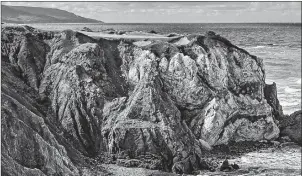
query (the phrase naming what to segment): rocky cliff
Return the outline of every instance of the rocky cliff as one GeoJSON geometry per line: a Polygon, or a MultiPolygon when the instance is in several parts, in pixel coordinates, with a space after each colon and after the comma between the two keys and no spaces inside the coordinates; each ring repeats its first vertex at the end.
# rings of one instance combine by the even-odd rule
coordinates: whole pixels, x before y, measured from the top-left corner
{"type": "Polygon", "coordinates": [[[228,40],[212,33],[205,35],[188,35],[168,41],[150,41],[143,45],[133,41],[113,39],[95,39],[75,31],[68,30],[59,32],[42,31],[28,27],[2,27],[1,42],[1,86],[2,164],[1,174],[6,175],[82,175],[81,168],[89,158],[96,158],[109,153],[113,158],[113,162],[121,164],[156,169],[178,173],[188,173],[200,169],[209,169],[211,163],[201,154],[216,145],[226,144],[230,142],[272,140],[279,136],[279,129],[276,124],[277,111],[273,102],[268,99],[277,95],[266,92],[265,72],[262,60],[231,44],[228,40]]]}

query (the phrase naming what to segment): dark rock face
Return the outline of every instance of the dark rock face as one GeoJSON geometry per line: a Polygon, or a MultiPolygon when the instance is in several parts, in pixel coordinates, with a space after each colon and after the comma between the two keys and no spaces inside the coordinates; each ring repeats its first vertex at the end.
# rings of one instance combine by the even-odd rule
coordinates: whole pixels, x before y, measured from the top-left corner
{"type": "Polygon", "coordinates": [[[157,34],[157,32],[153,30],[152,30],[150,31],[149,32],[149,33],[156,34],[157,34]]]}
{"type": "Polygon", "coordinates": [[[231,171],[231,169],[232,169],[230,164],[229,163],[227,159],[225,160],[224,160],[220,168],[220,171],[231,171]]]}
{"type": "Polygon", "coordinates": [[[300,145],[302,145],[301,134],[302,124],[301,120],[302,116],[302,112],[301,110],[295,112],[289,116],[285,116],[280,122],[280,135],[283,136],[287,136],[293,141],[299,144],[300,145]]]}
{"type": "Polygon", "coordinates": [[[264,95],[268,103],[273,109],[273,113],[274,117],[278,120],[280,120],[282,119],[284,115],[282,110],[282,106],[281,106],[277,97],[277,90],[276,83],[274,83],[271,85],[266,84],[264,90],[264,95]]]}
{"type": "Polygon", "coordinates": [[[43,32],[20,27],[16,29],[2,29],[2,127],[2,172],[8,175],[75,175],[79,173],[77,163],[83,155],[90,157],[98,156],[105,151],[115,155],[116,164],[132,167],[143,167],[181,173],[191,173],[195,170],[211,168],[202,155],[203,150],[211,150],[212,146],[233,142],[244,141],[270,140],[278,137],[279,130],[274,121],[273,107],[265,99],[265,78],[262,60],[233,45],[225,39],[215,35],[190,37],[188,44],[180,46],[171,42],[154,42],[147,46],[141,47],[118,40],[93,39],[80,33],[68,30],[51,34],[46,38],[43,32]],[[21,151],[28,151],[24,155],[21,151]]]}
{"type": "Polygon", "coordinates": [[[220,171],[229,172],[227,171],[238,170],[239,168],[239,167],[236,163],[230,164],[229,163],[227,159],[225,159],[220,167],[220,171]]]}
{"type": "Polygon", "coordinates": [[[235,163],[231,165],[232,168],[236,170],[238,170],[240,168],[238,164],[235,163]]]}

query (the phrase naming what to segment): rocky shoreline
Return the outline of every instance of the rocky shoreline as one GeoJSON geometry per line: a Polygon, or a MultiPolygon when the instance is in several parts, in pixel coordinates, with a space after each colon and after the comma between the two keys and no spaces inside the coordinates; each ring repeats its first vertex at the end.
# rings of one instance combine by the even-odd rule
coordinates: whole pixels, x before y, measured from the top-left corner
{"type": "MultiPolygon", "coordinates": [[[[241,157],[253,153],[261,155],[261,154],[266,152],[273,155],[275,152],[279,152],[284,153],[294,149],[294,151],[298,157],[301,155],[301,147],[287,137],[283,137],[273,141],[267,141],[253,142],[249,141],[234,143],[226,145],[221,145],[213,147],[210,151],[204,151],[202,155],[205,160],[209,165],[208,169],[194,171],[192,174],[175,174],[161,171],[147,167],[137,165],[138,160],[132,159],[113,159],[116,155],[103,154],[101,158],[98,158],[93,161],[96,169],[103,174],[108,175],[114,175],[111,170],[108,174],[108,170],[114,168],[114,173],[119,173],[116,175],[146,175],[150,176],[161,175],[216,175],[233,175],[256,174],[258,170],[264,174],[270,174],[270,172],[266,172],[270,169],[260,169],[262,165],[261,164],[248,165],[248,167],[243,168],[243,164],[240,160],[241,157]],[[222,162],[229,159],[230,163],[238,165],[238,169],[233,169],[221,171],[222,162]],[[140,172],[136,173],[137,171],[132,171],[133,168],[141,168],[140,172]],[[129,170],[125,169],[129,167],[129,170]],[[257,165],[257,167],[253,166],[257,165]]],[[[284,169],[284,173],[278,173],[284,175],[294,175],[300,173],[299,169],[294,169],[286,171],[286,168],[282,168],[284,163],[280,163],[280,170],[284,169]]],[[[300,168],[301,164],[295,162],[295,167],[300,168]]]]}
{"type": "Polygon", "coordinates": [[[290,116],[284,116],[277,97],[276,85],[266,85],[265,80],[265,70],[261,59],[234,45],[226,39],[212,32],[202,35],[162,35],[153,30],[148,34],[134,31],[128,32],[100,33],[85,29],[85,31],[44,31],[27,26],[2,26],[1,41],[1,78],[2,130],[1,139],[2,155],[1,159],[2,163],[1,174],[9,175],[108,175],[117,167],[132,167],[140,176],[142,171],[150,175],[173,173],[178,174],[197,174],[201,170],[217,171],[224,159],[237,157],[267,148],[284,146],[291,141],[301,144],[301,110],[290,116]]]}

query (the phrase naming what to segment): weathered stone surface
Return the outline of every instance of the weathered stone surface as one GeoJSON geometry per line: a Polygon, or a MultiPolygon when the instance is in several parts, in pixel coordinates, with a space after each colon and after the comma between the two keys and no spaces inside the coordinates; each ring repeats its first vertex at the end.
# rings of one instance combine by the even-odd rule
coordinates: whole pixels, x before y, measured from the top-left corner
{"type": "Polygon", "coordinates": [[[99,116],[100,118],[102,115],[102,109],[103,101],[102,97],[103,91],[108,85],[97,82],[101,79],[106,79],[106,74],[104,74],[104,69],[101,62],[102,52],[100,48],[97,44],[88,43],[77,46],[56,63],[49,66],[44,72],[44,76],[40,88],[40,94],[49,98],[52,104],[51,105],[52,109],[56,114],[56,120],[60,122],[65,130],[65,133],[69,134],[78,141],[74,142],[78,149],[84,148],[82,151],[88,155],[96,155],[99,150],[101,138],[99,130],[100,122],[99,116]]]}
{"type": "Polygon", "coordinates": [[[200,139],[207,142],[210,146],[220,144],[225,144],[231,141],[253,141],[278,138],[279,130],[274,122],[271,108],[264,98],[263,90],[265,85],[264,78],[264,73],[261,60],[240,49],[233,47],[228,43],[210,38],[197,37],[184,50],[188,53],[181,53],[178,48],[168,43],[155,43],[141,48],[126,44],[118,46],[123,60],[122,71],[129,85],[129,97],[120,98],[109,103],[104,109],[104,120],[103,133],[107,140],[109,151],[114,153],[131,149],[135,156],[149,150],[158,155],[159,151],[153,145],[153,141],[161,142],[161,152],[174,156],[173,164],[174,171],[189,172],[188,163],[198,160],[198,153],[204,146],[196,140],[200,139]],[[185,130],[186,135],[184,139],[182,130],[185,130]],[[190,142],[190,146],[182,146],[190,142]],[[151,133],[155,133],[152,138],[151,133]]]}
{"type": "Polygon", "coordinates": [[[15,73],[19,73],[18,72],[14,65],[2,61],[1,74],[2,83],[1,81],[1,131],[1,161],[2,165],[1,170],[1,175],[78,175],[78,170],[70,160],[64,147],[58,143],[57,139],[44,120],[45,116],[44,112],[40,111],[44,109],[39,104],[36,90],[28,86],[15,73]]]}
{"type": "Polygon", "coordinates": [[[293,141],[299,144],[300,145],[302,145],[301,134],[302,124],[301,120],[302,118],[301,113],[302,115],[302,110],[295,112],[289,116],[285,116],[280,122],[280,128],[281,132],[280,135],[283,136],[287,136],[293,141]]]}
{"type": "Polygon", "coordinates": [[[195,170],[210,168],[209,163],[202,156],[203,150],[211,150],[213,146],[232,142],[270,140],[278,138],[279,130],[274,121],[276,115],[273,105],[268,103],[265,96],[265,75],[262,60],[233,45],[225,39],[212,33],[206,36],[194,35],[185,37],[185,42],[174,41],[166,42],[158,41],[143,45],[134,45],[132,41],[94,39],[77,32],[68,30],[55,33],[47,33],[25,28],[16,28],[2,36],[2,64],[4,79],[9,82],[12,77],[15,83],[2,84],[2,113],[6,120],[1,123],[9,128],[9,119],[19,119],[27,125],[15,125],[17,129],[23,131],[23,135],[17,133],[16,138],[26,145],[33,146],[26,157],[19,159],[22,145],[16,146],[15,140],[7,129],[3,134],[2,147],[7,157],[2,157],[4,163],[18,162],[14,169],[7,163],[3,171],[14,176],[13,169],[22,174],[50,175],[56,173],[77,175],[78,171],[75,165],[83,155],[94,157],[106,151],[116,156],[116,162],[122,165],[158,169],[180,173],[191,173],[195,170]],[[27,88],[19,93],[18,85],[27,88]]]}
{"type": "MultiPolygon", "coordinates": [[[[79,175],[79,172],[73,162],[77,164],[85,163],[84,158],[78,150],[72,144],[68,142],[68,137],[64,136],[62,132],[62,128],[56,120],[52,119],[54,114],[47,110],[50,104],[47,99],[40,97],[37,88],[39,85],[46,58],[39,58],[45,61],[36,61],[31,64],[32,69],[24,70],[31,61],[13,62],[21,58],[16,54],[18,53],[19,41],[25,37],[29,31],[22,26],[11,29],[2,29],[1,76],[2,81],[1,84],[1,121],[2,127],[1,138],[2,160],[1,175],[79,175]],[[28,75],[32,75],[31,80],[35,82],[28,81],[28,75]],[[14,40],[7,40],[2,38],[10,38],[14,36],[14,40]],[[38,72],[30,72],[33,70],[38,70],[37,68],[42,69],[38,72]],[[13,48],[17,49],[16,53],[13,48]]],[[[25,45],[24,50],[28,53],[42,52],[42,56],[47,54],[45,50],[39,50],[41,46],[47,46],[48,41],[43,41],[43,38],[37,38],[39,31],[35,31],[27,39],[33,42],[32,45],[25,45]]],[[[29,57],[27,59],[33,59],[29,57]]]]}
{"type": "Polygon", "coordinates": [[[272,108],[273,110],[272,112],[274,116],[277,120],[281,120],[282,119],[284,115],[282,110],[282,106],[281,106],[277,97],[277,89],[275,81],[274,83],[270,85],[266,84],[264,88],[264,95],[268,103],[272,108]]]}
{"type": "Polygon", "coordinates": [[[38,89],[41,76],[41,74],[43,71],[46,59],[46,54],[49,50],[49,46],[42,41],[38,39],[39,38],[25,28],[19,26],[18,31],[22,31],[20,32],[10,33],[7,28],[2,29],[2,36],[1,40],[2,44],[1,49],[1,57],[8,59],[11,64],[17,65],[21,72],[23,79],[26,83],[32,87],[37,90],[38,89]]]}

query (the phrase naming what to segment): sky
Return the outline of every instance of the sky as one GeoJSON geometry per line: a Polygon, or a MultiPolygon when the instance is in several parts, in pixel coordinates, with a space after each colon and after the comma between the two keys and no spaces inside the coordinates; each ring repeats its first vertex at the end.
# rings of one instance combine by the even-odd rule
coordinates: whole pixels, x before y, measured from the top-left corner
{"type": "Polygon", "coordinates": [[[218,2],[86,2],[82,1],[74,2],[5,2],[1,1],[3,5],[25,6],[44,7],[56,8],[68,11],[80,16],[100,20],[109,23],[238,23],[242,22],[249,23],[271,22],[280,23],[287,22],[294,23],[298,22],[301,23],[301,2],[218,2]]]}

